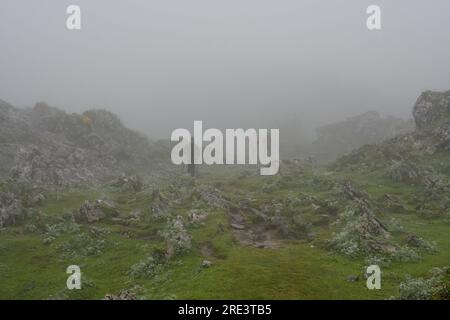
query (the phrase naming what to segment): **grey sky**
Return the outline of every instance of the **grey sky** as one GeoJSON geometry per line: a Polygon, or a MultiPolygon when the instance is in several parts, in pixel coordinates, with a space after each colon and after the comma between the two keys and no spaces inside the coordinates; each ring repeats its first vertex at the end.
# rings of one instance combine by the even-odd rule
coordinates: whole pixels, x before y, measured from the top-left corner
{"type": "Polygon", "coordinates": [[[79,112],[89,108],[105,108],[119,114],[126,124],[155,137],[168,138],[173,128],[191,127],[194,119],[203,120],[207,127],[276,127],[285,121],[309,128],[373,109],[385,114],[408,117],[413,103],[420,92],[427,89],[438,90],[450,89],[450,1],[446,0],[327,0],[140,0],[113,1],[109,0],[42,0],[38,1],[2,0],[0,4],[0,98],[18,106],[32,106],[37,101],[44,101],[69,111],[79,112]],[[81,31],[69,31],[65,28],[66,8],[70,4],[81,5],[83,22],[81,31]],[[382,9],[382,31],[371,32],[366,29],[366,9],[369,4],[379,4],[382,9]]]}

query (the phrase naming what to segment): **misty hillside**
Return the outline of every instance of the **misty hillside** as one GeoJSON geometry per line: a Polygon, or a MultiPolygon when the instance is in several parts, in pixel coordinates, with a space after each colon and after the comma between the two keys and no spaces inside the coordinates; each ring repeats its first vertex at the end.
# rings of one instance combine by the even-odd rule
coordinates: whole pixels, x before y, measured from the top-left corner
{"type": "Polygon", "coordinates": [[[350,117],[345,120],[317,128],[317,138],[312,144],[309,151],[321,162],[333,160],[362,146],[368,144],[376,144],[393,137],[410,132],[414,130],[414,125],[413,121],[407,121],[397,118],[391,116],[387,117],[381,117],[379,113],[374,111],[370,111],[356,116],[350,117]]]}
{"type": "Polygon", "coordinates": [[[233,0],[113,1],[109,0],[49,1],[0,0],[0,300],[178,300],[160,305],[165,315],[196,319],[228,316],[269,318],[287,310],[286,300],[298,311],[297,300],[450,300],[450,0],[316,1],[233,0]]]}
{"type": "Polygon", "coordinates": [[[0,173],[4,176],[10,176],[15,179],[41,184],[70,185],[94,182],[98,180],[119,175],[124,172],[129,173],[141,172],[149,168],[151,162],[158,158],[158,148],[151,143],[147,138],[136,132],[125,127],[117,116],[105,110],[89,110],[81,114],[69,114],[57,108],[48,106],[44,103],[37,103],[34,108],[24,109],[15,108],[4,101],[0,101],[0,160],[2,164],[0,173]]]}
{"type": "Polygon", "coordinates": [[[378,145],[368,145],[354,151],[335,162],[332,167],[345,170],[368,171],[383,170],[397,180],[406,181],[416,181],[424,178],[429,173],[434,173],[436,179],[440,175],[450,173],[450,91],[442,92],[427,91],[421,94],[417,100],[412,110],[416,129],[411,133],[399,135],[378,145]]]}
{"type": "MultiPolygon", "coordinates": [[[[5,177],[0,182],[0,269],[0,297],[40,299],[221,299],[226,298],[315,299],[448,299],[450,295],[450,240],[448,236],[450,223],[450,92],[423,92],[412,109],[416,129],[393,138],[360,147],[325,167],[309,160],[283,159],[279,175],[261,176],[250,166],[199,166],[197,175],[191,176],[176,166],[158,167],[151,164],[169,151],[124,127],[116,116],[106,111],[93,110],[78,114],[69,114],[41,103],[30,109],[17,109],[5,103],[1,104],[2,142],[0,146],[5,177]],[[66,288],[64,266],[75,263],[83,267],[84,290],[71,291],[66,288]],[[366,268],[374,263],[383,269],[383,290],[367,290],[365,284],[366,268]]],[[[375,132],[376,141],[401,122],[370,113],[327,128],[337,128],[336,138],[347,135],[350,142],[374,137],[363,132],[375,132]]]]}

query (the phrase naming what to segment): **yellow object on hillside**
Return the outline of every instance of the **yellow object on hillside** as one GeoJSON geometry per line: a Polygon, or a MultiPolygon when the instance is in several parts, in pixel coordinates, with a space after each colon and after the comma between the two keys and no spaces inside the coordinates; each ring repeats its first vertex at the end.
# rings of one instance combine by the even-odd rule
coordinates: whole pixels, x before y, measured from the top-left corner
{"type": "Polygon", "coordinates": [[[85,115],[82,115],[82,122],[87,126],[91,127],[93,123],[92,119],[89,117],[85,115]]]}

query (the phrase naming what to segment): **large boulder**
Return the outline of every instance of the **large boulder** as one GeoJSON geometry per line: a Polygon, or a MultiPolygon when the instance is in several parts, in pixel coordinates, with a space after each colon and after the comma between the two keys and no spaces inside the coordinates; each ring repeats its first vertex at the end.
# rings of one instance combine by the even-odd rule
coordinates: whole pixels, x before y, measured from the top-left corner
{"type": "Polygon", "coordinates": [[[424,129],[439,125],[446,122],[450,121],[450,90],[445,92],[439,92],[427,91],[421,94],[417,100],[416,104],[414,105],[412,113],[416,124],[417,129],[424,129]]]}

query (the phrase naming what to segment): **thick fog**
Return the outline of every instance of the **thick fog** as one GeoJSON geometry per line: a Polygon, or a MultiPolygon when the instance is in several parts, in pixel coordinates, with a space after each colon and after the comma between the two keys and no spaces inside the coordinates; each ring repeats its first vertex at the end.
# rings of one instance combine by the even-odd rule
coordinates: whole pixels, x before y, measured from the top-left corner
{"type": "Polygon", "coordinates": [[[71,112],[79,112],[91,108],[105,108],[118,114],[128,126],[146,133],[153,138],[169,138],[171,130],[181,127],[191,128],[194,120],[203,120],[206,127],[252,127],[273,128],[285,126],[303,133],[317,126],[370,110],[407,118],[419,93],[425,90],[450,90],[450,2],[446,0],[388,0],[330,0],[326,1],[310,0],[129,0],[125,1],[95,0],[50,1],[2,0],[0,4],[0,98],[18,107],[33,106],[36,101],[43,101],[71,112]],[[366,7],[375,3],[381,6],[382,31],[369,31],[366,27],[366,7]],[[82,30],[69,31],[66,27],[66,7],[71,4],[80,5],[82,12],[82,30]]]}

